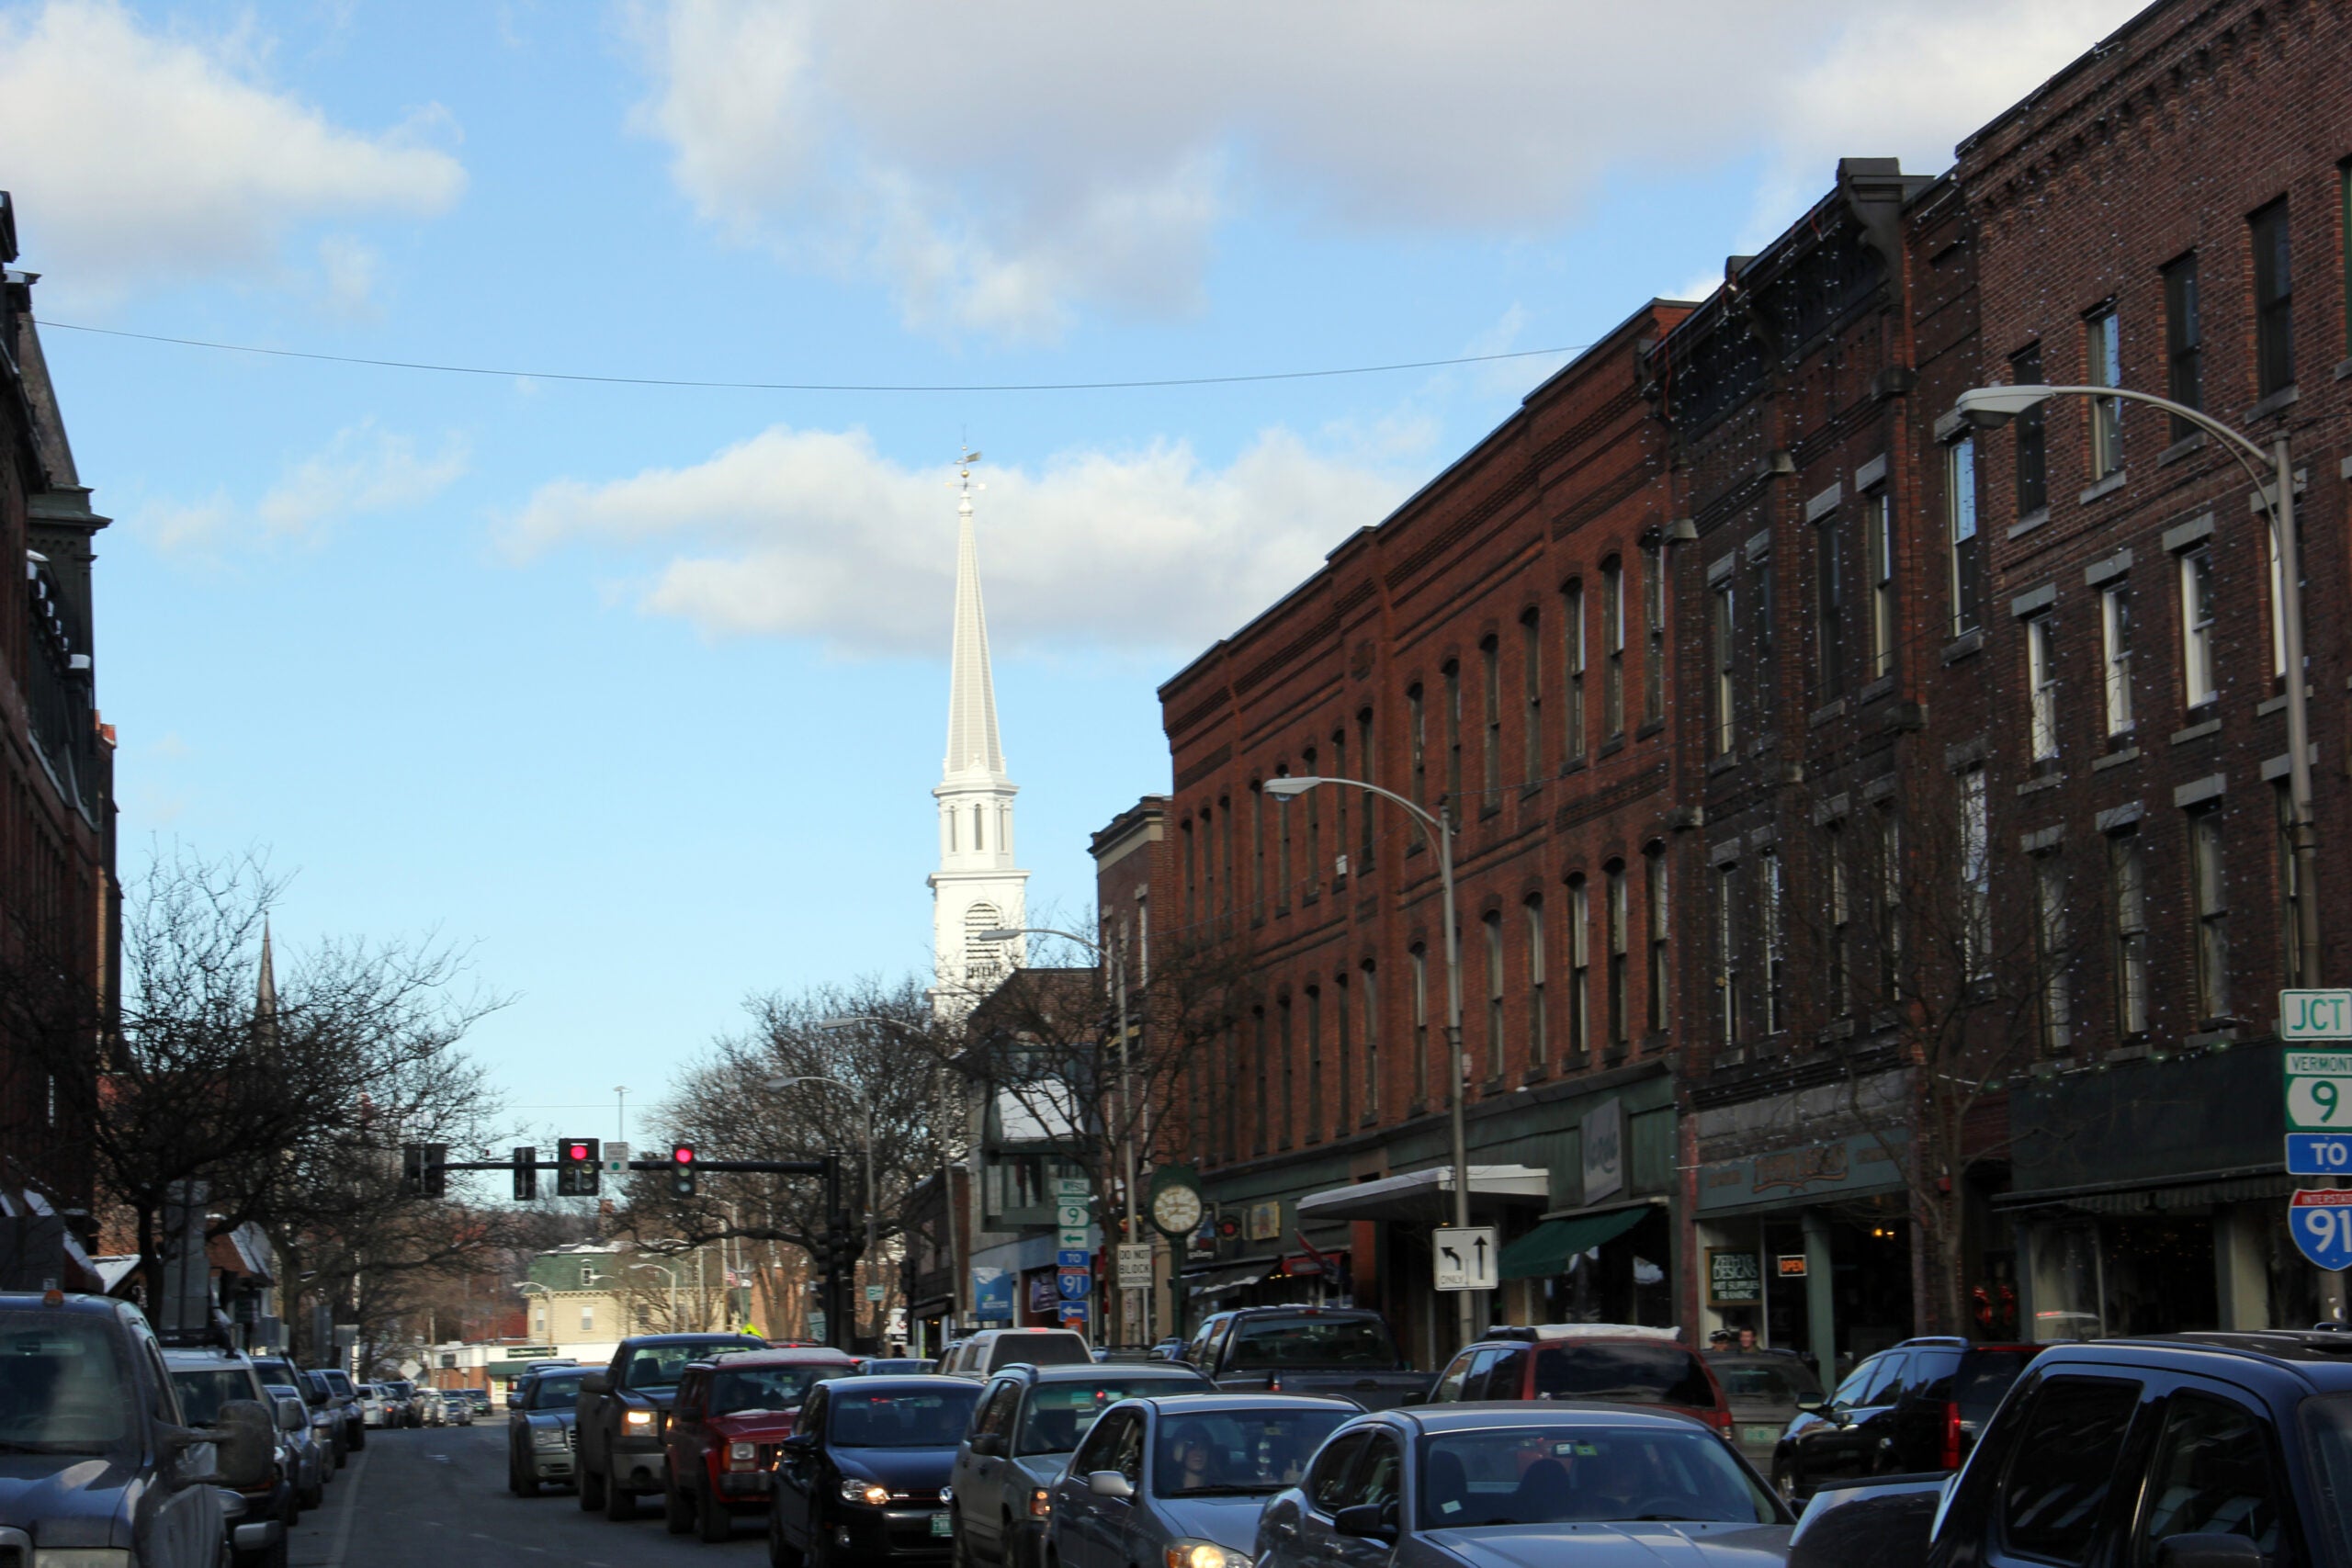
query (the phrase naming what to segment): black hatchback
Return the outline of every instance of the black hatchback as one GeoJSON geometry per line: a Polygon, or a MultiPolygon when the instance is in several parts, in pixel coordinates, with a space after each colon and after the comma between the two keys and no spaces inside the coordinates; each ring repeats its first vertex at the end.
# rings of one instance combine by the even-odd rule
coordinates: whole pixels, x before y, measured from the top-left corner
{"type": "Polygon", "coordinates": [[[958,1446],[983,1387],[968,1379],[931,1376],[846,1378],[818,1383],[808,1391],[792,1435],[779,1443],[768,1540],[774,1568],[831,1568],[875,1562],[939,1562],[947,1560],[953,1541],[945,1493],[958,1446]]]}
{"type": "Polygon", "coordinates": [[[1807,1497],[1823,1485],[1872,1476],[1957,1470],[1983,1426],[2024,1368],[2047,1347],[2032,1344],[1973,1344],[1962,1338],[1939,1337],[1907,1339],[1860,1362],[1838,1385],[1826,1402],[1811,1405],[1791,1422],[1771,1453],[1771,1479],[1790,1497],[1807,1497]]]}

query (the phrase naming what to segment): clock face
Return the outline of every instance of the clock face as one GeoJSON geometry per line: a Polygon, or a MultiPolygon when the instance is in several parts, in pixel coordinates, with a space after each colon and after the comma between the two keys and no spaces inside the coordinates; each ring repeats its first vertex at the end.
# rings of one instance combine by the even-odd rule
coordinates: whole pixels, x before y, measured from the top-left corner
{"type": "Polygon", "coordinates": [[[1185,1234],[1196,1228],[1202,1217],[1203,1209],[1199,1193],[1189,1186],[1177,1185],[1163,1188],[1151,1202],[1154,1223],[1163,1232],[1173,1235],[1185,1234]]]}

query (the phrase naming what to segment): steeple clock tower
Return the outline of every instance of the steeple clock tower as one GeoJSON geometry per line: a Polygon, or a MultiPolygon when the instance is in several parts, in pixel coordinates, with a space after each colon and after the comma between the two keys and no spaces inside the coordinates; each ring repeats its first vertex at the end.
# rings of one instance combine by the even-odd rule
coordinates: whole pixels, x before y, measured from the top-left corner
{"type": "Polygon", "coordinates": [[[935,1012],[943,1017],[958,1016],[1025,957],[1024,942],[986,942],[980,933],[1024,925],[1026,872],[1014,866],[1013,799],[1018,790],[1006,773],[1000,739],[977,556],[973,500],[972,468],[981,455],[967,450],[959,463],[958,539],[946,751],[941,781],[933,792],[938,803],[939,869],[928,880],[934,896],[935,982],[932,995],[935,1012]]]}

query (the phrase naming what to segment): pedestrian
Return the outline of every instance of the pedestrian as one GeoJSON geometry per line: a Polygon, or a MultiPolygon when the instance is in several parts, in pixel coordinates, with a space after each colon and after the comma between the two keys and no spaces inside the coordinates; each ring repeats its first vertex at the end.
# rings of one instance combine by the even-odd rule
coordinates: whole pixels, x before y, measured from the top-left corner
{"type": "Polygon", "coordinates": [[[1743,1326],[1738,1330],[1738,1348],[1745,1353],[1758,1349],[1758,1332],[1752,1327],[1743,1326]]]}

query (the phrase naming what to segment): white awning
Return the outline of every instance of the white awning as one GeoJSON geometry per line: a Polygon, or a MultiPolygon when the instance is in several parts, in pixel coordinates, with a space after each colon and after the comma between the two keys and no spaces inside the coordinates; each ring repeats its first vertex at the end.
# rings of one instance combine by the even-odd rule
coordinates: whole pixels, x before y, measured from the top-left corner
{"type": "Polygon", "coordinates": [[[1218,1269],[1188,1280],[1189,1293],[1192,1297],[1211,1299],[1254,1285],[1266,1279],[1275,1267],[1274,1261],[1258,1260],[1229,1268],[1218,1269]]]}
{"type": "MultiPolygon", "coordinates": [[[[1358,1220],[1395,1220],[1426,1224],[1448,1224],[1454,1184],[1450,1165],[1333,1189],[1300,1198],[1295,1207],[1300,1223],[1358,1220]]],[[[1518,1165],[1473,1165],[1466,1167],[1471,1198],[1541,1204],[1549,1201],[1549,1177],[1546,1169],[1518,1165]]]]}

